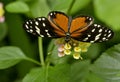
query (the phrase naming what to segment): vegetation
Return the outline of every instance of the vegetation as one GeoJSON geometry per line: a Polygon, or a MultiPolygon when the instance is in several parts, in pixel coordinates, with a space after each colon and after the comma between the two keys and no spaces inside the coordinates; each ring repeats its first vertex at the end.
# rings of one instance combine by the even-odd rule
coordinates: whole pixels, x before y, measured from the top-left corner
{"type": "Polygon", "coordinates": [[[120,82],[120,31],[120,4],[120,0],[113,1],[111,0],[1,0],[2,7],[1,5],[0,8],[0,82],[120,82]],[[44,16],[47,16],[48,12],[55,10],[63,12],[74,17],[81,14],[90,16],[94,17],[95,21],[93,22],[106,26],[114,31],[114,36],[110,41],[101,43],[95,43],[90,45],[92,46],[89,47],[87,52],[80,54],[83,58],[83,60],[77,59],[79,60],[77,60],[70,56],[58,57],[57,45],[55,45],[55,39],[43,38],[37,37],[30,34],[26,32],[23,28],[23,24],[27,19],[32,18],[44,16]]]}

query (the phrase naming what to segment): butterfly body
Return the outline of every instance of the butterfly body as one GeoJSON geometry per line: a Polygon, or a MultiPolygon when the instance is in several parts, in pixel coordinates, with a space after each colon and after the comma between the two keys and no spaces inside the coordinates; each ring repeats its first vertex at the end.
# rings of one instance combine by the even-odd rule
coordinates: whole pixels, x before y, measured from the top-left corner
{"type": "Polygon", "coordinates": [[[86,42],[92,42],[90,43],[98,42],[102,42],[107,41],[112,38],[114,34],[113,31],[105,27],[98,24],[93,24],[94,19],[92,17],[88,16],[80,16],[73,18],[70,16],[68,16],[62,12],[57,11],[53,11],[48,14],[48,18],[44,17],[40,17],[26,21],[24,25],[26,31],[33,34],[34,35],[36,35],[42,37],[46,37],[59,38],[64,37],[66,42],[68,42],[72,39],[71,38],[79,41],[86,42]]]}

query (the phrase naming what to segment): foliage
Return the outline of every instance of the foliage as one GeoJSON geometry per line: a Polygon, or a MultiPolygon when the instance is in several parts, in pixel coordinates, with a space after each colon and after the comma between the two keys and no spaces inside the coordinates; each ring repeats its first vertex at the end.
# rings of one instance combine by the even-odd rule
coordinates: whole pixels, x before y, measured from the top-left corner
{"type": "Polygon", "coordinates": [[[119,34],[120,28],[119,22],[120,16],[119,17],[120,12],[120,4],[119,6],[120,0],[116,0],[114,3],[112,0],[1,0],[4,5],[5,13],[5,21],[2,23],[0,23],[0,77],[0,81],[3,82],[120,82],[120,38],[120,32],[119,34]],[[83,58],[83,60],[76,60],[69,56],[62,57],[58,57],[57,53],[57,47],[58,46],[54,45],[54,40],[46,38],[38,38],[37,42],[37,37],[26,33],[23,28],[22,25],[24,21],[30,18],[40,17],[43,16],[47,16],[48,13],[54,10],[62,11],[70,15],[75,16],[82,14],[86,14],[91,15],[95,18],[95,22],[98,22],[110,27],[110,28],[114,30],[115,35],[113,39],[107,42],[101,43],[92,44],[89,48],[87,52],[82,54],[83,58]],[[43,42],[43,48],[42,45],[42,40],[43,42]],[[40,60],[39,58],[40,55],[40,60]]]}

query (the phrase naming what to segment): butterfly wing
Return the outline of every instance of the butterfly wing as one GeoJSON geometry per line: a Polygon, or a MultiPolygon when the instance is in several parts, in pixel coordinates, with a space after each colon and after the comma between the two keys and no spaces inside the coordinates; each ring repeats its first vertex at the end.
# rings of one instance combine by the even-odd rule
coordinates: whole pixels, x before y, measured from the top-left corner
{"type": "Polygon", "coordinates": [[[66,36],[65,33],[68,32],[68,23],[69,21],[68,16],[61,12],[57,11],[53,11],[49,13],[48,16],[48,20],[50,21],[52,28],[53,26],[52,30],[57,34],[59,35],[57,36],[64,37],[66,36]]]}
{"type": "Polygon", "coordinates": [[[74,18],[71,23],[70,31],[69,31],[71,35],[71,37],[79,37],[82,33],[84,31],[87,29],[88,29],[88,28],[93,22],[94,21],[92,17],[84,16],[80,16],[75,18],[74,18]]]}
{"type": "Polygon", "coordinates": [[[110,40],[113,36],[114,34],[112,30],[100,25],[96,24],[93,24],[91,25],[85,30],[80,33],[82,34],[76,37],[72,37],[75,39],[79,41],[88,42],[94,43],[95,42],[102,42],[110,40]]]}
{"type": "Polygon", "coordinates": [[[26,31],[34,35],[36,35],[42,37],[58,37],[56,33],[53,33],[55,32],[51,29],[52,27],[50,23],[46,17],[37,17],[39,18],[31,19],[26,21],[23,26],[26,31]]]}

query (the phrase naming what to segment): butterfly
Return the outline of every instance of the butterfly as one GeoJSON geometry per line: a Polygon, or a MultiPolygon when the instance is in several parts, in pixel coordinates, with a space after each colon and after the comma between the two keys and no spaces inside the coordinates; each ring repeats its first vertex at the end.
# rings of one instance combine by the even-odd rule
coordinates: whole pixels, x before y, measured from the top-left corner
{"type": "Polygon", "coordinates": [[[25,22],[23,26],[26,31],[34,35],[36,35],[42,37],[46,37],[59,38],[64,37],[66,42],[68,42],[72,39],[71,38],[76,40],[78,41],[94,43],[95,42],[102,42],[107,41],[111,39],[113,37],[114,33],[111,29],[108,28],[98,24],[94,24],[94,19],[92,17],[88,16],[78,16],[74,18],[70,17],[72,16],[68,16],[64,13],[59,11],[53,11],[49,12],[47,19],[46,17],[38,17],[34,19],[30,19],[25,22]]]}

